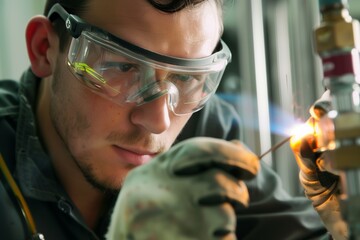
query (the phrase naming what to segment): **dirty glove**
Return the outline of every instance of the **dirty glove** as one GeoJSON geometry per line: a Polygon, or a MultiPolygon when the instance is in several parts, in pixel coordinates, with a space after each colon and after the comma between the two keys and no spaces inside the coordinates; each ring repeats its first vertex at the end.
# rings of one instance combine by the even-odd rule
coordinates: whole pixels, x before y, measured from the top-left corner
{"type": "MultiPolygon", "coordinates": [[[[338,195],[339,178],[336,173],[333,172],[325,159],[324,153],[318,153],[314,151],[317,146],[315,137],[313,134],[302,137],[300,139],[296,136],[292,137],[290,144],[300,170],[299,177],[301,183],[305,191],[305,195],[311,200],[314,207],[320,216],[327,229],[335,240],[339,240],[348,239],[348,235],[347,226],[341,215],[339,196],[338,195]]],[[[330,110],[330,102],[328,92],[326,92],[322,97],[322,98],[315,103],[310,110],[311,116],[308,121],[308,124],[317,124],[319,119],[330,110]]]]}
{"type": "Polygon", "coordinates": [[[235,233],[236,225],[236,211],[248,206],[249,196],[247,188],[243,181],[253,178],[260,168],[259,158],[238,141],[229,142],[224,140],[204,137],[199,137],[180,142],[165,153],[158,156],[148,163],[133,170],[128,174],[115,206],[107,236],[108,240],[130,239],[135,240],[160,239],[189,240],[236,239],[235,233]]]}

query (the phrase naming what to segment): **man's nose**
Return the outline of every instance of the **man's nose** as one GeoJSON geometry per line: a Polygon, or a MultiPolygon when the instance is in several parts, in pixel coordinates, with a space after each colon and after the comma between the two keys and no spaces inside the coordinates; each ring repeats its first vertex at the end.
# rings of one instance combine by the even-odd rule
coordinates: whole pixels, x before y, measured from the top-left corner
{"type": "Polygon", "coordinates": [[[139,106],[135,107],[131,114],[131,121],[133,124],[141,126],[150,132],[155,134],[159,134],[167,130],[170,126],[170,121],[169,110],[167,100],[169,95],[164,95],[147,103],[146,103],[139,106]]]}

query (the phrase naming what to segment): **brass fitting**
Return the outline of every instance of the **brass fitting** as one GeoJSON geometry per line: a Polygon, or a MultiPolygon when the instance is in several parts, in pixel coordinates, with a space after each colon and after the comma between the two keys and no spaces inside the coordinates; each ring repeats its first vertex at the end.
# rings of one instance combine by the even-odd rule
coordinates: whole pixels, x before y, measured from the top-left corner
{"type": "Polygon", "coordinates": [[[334,150],[330,150],[328,153],[329,160],[331,161],[331,165],[333,169],[340,170],[344,170],[358,168],[360,167],[360,144],[359,140],[360,132],[360,128],[359,124],[360,120],[360,114],[355,112],[350,112],[341,114],[334,118],[334,128],[335,132],[334,139],[337,145],[334,150]]]}
{"type": "Polygon", "coordinates": [[[338,50],[343,50],[356,48],[359,49],[358,43],[360,38],[359,27],[359,23],[357,20],[353,20],[349,14],[349,11],[345,8],[339,8],[328,10],[323,12],[323,19],[320,26],[315,31],[315,37],[316,51],[321,55],[331,51],[338,50]]]}

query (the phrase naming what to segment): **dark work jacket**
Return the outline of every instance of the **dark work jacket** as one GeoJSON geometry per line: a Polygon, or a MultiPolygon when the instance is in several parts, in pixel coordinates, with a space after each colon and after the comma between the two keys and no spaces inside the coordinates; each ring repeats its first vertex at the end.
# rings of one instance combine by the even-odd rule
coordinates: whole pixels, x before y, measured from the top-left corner
{"type": "MultiPolygon", "coordinates": [[[[46,240],[93,240],[104,239],[111,214],[113,204],[109,204],[108,210],[95,230],[88,228],[78,211],[57,179],[49,156],[44,149],[39,139],[34,115],[37,91],[40,79],[36,78],[32,72],[29,70],[24,73],[20,82],[3,80],[0,81],[0,150],[21,190],[29,206],[39,232],[43,233],[46,240]]],[[[263,162],[261,170],[256,178],[246,183],[250,194],[250,206],[239,213],[237,225],[237,233],[238,239],[251,239],[255,240],[270,239],[278,240],[307,239],[319,239],[326,236],[326,232],[318,216],[307,199],[290,197],[282,188],[280,180],[276,173],[263,162]]],[[[179,136],[177,142],[187,138],[198,136],[205,136],[226,139],[240,139],[240,123],[239,118],[234,109],[228,104],[214,96],[201,111],[194,114],[179,136]]],[[[1,174],[0,193],[0,240],[18,240],[29,239],[29,233],[20,209],[9,189],[9,187],[1,174]]],[[[115,197],[111,202],[115,203],[115,197]]]]}

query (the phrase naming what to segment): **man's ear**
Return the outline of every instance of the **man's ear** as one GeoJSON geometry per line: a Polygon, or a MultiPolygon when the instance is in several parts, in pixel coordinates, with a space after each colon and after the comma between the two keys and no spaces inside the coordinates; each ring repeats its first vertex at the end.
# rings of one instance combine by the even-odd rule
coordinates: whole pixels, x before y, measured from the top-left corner
{"type": "Polygon", "coordinates": [[[26,42],[27,48],[32,70],[35,75],[39,77],[46,77],[52,74],[52,68],[51,64],[55,61],[49,58],[51,57],[56,57],[49,53],[49,51],[59,51],[55,48],[58,48],[58,38],[56,34],[50,21],[46,17],[42,16],[36,16],[29,20],[26,30],[26,42]]]}

